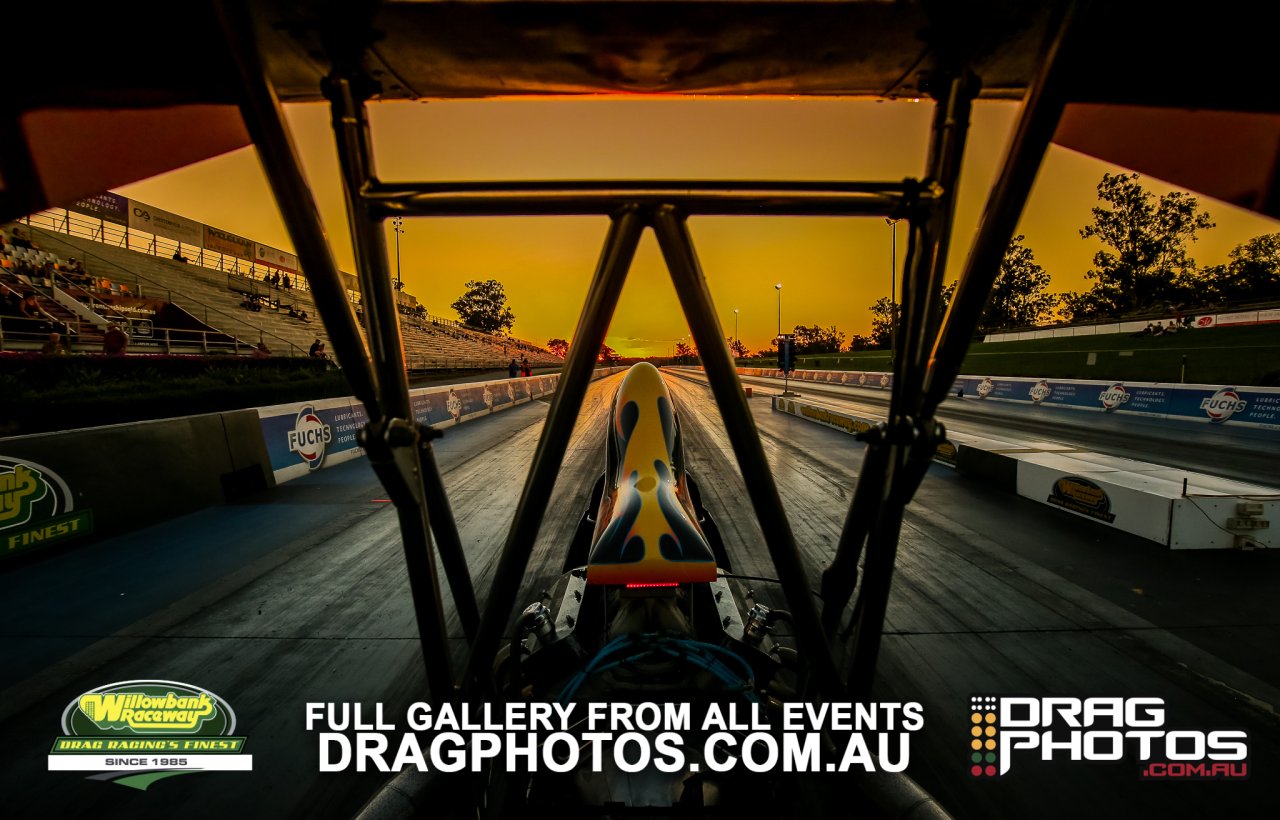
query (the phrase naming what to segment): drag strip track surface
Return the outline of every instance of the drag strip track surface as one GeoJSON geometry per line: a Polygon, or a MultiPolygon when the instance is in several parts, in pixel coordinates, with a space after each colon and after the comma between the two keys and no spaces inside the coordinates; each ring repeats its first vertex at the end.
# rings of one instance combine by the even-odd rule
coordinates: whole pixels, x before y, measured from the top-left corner
{"type": "MultiPolygon", "coordinates": [[[[391,721],[426,692],[394,512],[362,459],[284,485],[247,504],[218,508],[0,574],[0,635],[13,668],[0,693],[0,736],[8,753],[1,778],[8,816],[348,817],[388,776],[379,772],[319,774],[316,738],[303,730],[304,703],[322,701],[382,702],[391,721]],[[45,758],[66,703],[90,688],[133,677],[181,680],[205,687],[231,702],[255,762],[253,774],[205,773],[161,780],[144,793],[46,769],[45,758]]],[[[1004,817],[1142,814],[1243,816],[1279,794],[1270,773],[1280,764],[1275,723],[1264,706],[1273,703],[1279,627],[1270,607],[1280,589],[1272,556],[1239,554],[1175,561],[1136,539],[1063,514],[1046,524],[1043,507],[989,491],[935,467],[907,515],[881,662],[878,698],[921,700],[927,721],[914,740],[910,772],[961,817],[1004,817]],[[1247,728],[1258,775],[1246,783],[1146,784],[1135,792],[1136,765],[1041,764],[1029,757],[1005,778],[980,782],[968,776],[968,697],[984,694],[1151,695],[1165,697],[1176,726],[1247,728]],[[1045,794],[1070,794],[1071,801],[1046,801],[1045,794]]],[[[545,415],[546,403],[536,402],[447,431],[436,450],[480,597],[484,600],[545,415]]],[[[769,411],[767,397],[750,401],[796,537],[814,580],[834,549],[861,457],[861,446],[845,435],[769,411]]],[[[669,378],[679,408],[687,455],[739,574],[774,575],[716,409],[705,386],[669,378]]],[[[603,461],[603,436],[616,375],[591,386],[514,610],[523,607],[554,579],[603,461]]],[[[448,625],[462,655],[460,633],[450,605],[448,625]]]]}
{"type": "MultiPolygon", "coordinates": [[[[925,706],[926,727],[914,740],[911,773],[960,817],[1250,816],[1280,802],[1280,787],[1260,773],[1280,765],[1279,676],[1280,619],[1273,606],[1280,583],[1280,556],[1263,553],[1173,555],[1144,541],[966,480],[946,467],[934,466],[905,515],[879,667],[878,700],[917,700],[925,706]],[[969,775],[969,697],[981,694],[1164,697],[1171,727],[1243,728],[1251,733],[1251,762],[1259,773],[1245,783],[1141,784],[1133,757],[1112,765],[1042,761],[1027,751],[1006,777],[980,780],[969,775]]],[[[861,462],[862,445],[849,436],[770,409],[770,397],[758,394],[750,403],[799,548],[814,580],[833,554],[861,462]]],[[[704,501],[726,537],[750,538],[752,562],[738,572],[769,571],[721,423],[702,379],[672,379],[668,380],[679,403],[691,469],[718,479],[702,482],[704,501]]]]}
{"type": "MultiPolygon", "coordinates": [[[[250,504],[218,508],[58,556],[0,576],[4,653],[26,670],[35,658],[43,665],[0,691],[0,734],[8,753],[0,778],[9,816],[349,817],[387,779],[385,773],[318,774],[317,738],[303,729],[305,702],[383,702],[390,720],[427,694],[395,513],[365,460],[359,459],[283,485],[250,504]],[[204,687],[230,701],[255,760],[253,773],[202,773],[161,780],[145,792],[46,770],[45,760],[67,703],[92,687],[137,678],[183,681],[204,687]],[[241,566],[220,564],[219,553],[241,552],[241,566]],[[179,597],[162,593],[168,585],[185,590],[179,597]]],[[[448,430],[436,453],[482,604],[545,418],[547,403],[538,401],[448,430]]],[[[620,375],[594,382],[589,389],[515,611],[560,574],[565,551],[603,464],[605,417],[620,375]]],[[[448,629],[456,644],[455,663],[460,665],[465,646],[447,590],[448,629]]]]}

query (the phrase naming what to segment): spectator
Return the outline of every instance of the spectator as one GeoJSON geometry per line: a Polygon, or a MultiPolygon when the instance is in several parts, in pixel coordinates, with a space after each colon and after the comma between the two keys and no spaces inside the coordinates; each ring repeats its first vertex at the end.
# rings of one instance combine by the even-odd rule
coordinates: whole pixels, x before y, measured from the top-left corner
{"type": "Polygon", "coordinates": [[[286,290],[290,290],[292,287],[291,278],[285,274],[283,282],[283,288],[286,290]]]}
{"type": "Polygon", "coordinates": [[[521,370],[523,375],[527,377],[531,376],[531,368],[527,359],[527,357],[522,357],[521,364],[521,370]]]}
{"type": "Polygon", "coordinates": [[[125,356],[128,343],[128,337],[120,328],[116,323],[108,324],[108,328],[103,340],[103,353],[109,356],[125,356]]]}
{"type": "Polygon", "coordinates": [[[269,358],[271,354],[271,352],[265,344],[265,341],[260,341],[252,353],[254,359],[261,360],[269,358]]]}
{"type": "Polygon", "coordinates": [[[45,313],[41,307],[35,292],[30,292],[21,299],[18,305],[18,310],[20,315],[25,318],[32,319],[43,319],[47,320],[49,318],[45,313]]]}
{"type": "Polygon", "coordinates": [[[1165,331],[1163,323],[1158,321],[1151,330],[1151,334],[1154,336],[1159,336],[1164,335],[1165,331]]]}
{"type": "Polygon", "coordinates": [[[325,345],[318,337],[309,348],[309,356],[314,358],[327,359],[329,358],[325,349],[325,345]]]}
{"type": "Polygon", "coordinates": [[[63,356],[68,355],[68,351],[61,341],[62,337],[58,332],[51,332],[42,347],[41,351],[42,355],[49,356],[63,356]]]}
{"type": "Polygon", "coordinates": [[[246,294],[245,300],[241,304],[240,306],[247,310],[257,312],[262,310],[258,296],[255,294],[246,294]]]}
{"type": "Polygon", "coordinates": [[[509,378],[515,379],[519,372],[519,367],[515,358],[512,358],[509,364],[508,370],[509,374],[509,378]]]}
{"type": "Polygon", "coordinates": [[[305,309],[299,310],[299,318],[303,321],[309,323],[311,320],[305,309]]]}

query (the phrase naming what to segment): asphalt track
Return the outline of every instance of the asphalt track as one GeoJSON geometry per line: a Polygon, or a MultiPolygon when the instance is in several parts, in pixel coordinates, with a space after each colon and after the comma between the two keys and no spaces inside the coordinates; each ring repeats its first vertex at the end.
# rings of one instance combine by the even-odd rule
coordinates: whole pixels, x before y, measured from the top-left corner
{"type": "MultiPolygon", "coordinates": [[[[6,751],[1,783],[8,817],[348,817],[385,780],[381,773],[318,774],[316,742],[303,728],[304,703],[311,701],[383,702],[392,716],[426,693],[394,513],[364,460],[357,460],[282,486],[244,503],[204,511],[0,574],[0,624],[5,662],[0,669],[0,738],[6,751]],[[45,757],[66,704],[91,687],[134,677],[198,683],[231,701],[255,762],[252,774],[208,773],[163,779],[144,792],[46,770],[45,757]]],[[[906,516],[879,671],[878,698],[923,702],[926,727],[913,738],[911,773],[960,817],[1275,816],[1280,807],[1280,722],[1275,713],[1280,666],[1280,563],[1268,553],[1171,553],[1139,539],[983,486],[934,466],[906,516]],[[1132,759],[1113,764],[1043,763],[1028,754],[1002,779],[973,778],[968,775],[969,696],[987,694],[1159,696],[1166,700],[1171,725],[1188,728],[1245,728],[1250,734],[1251,780],[1220,783],[1141,782],[1132,759]]],[[[477,586],[484,595],[545,415],[546,404],[536,402],[449,430],[436,449],[477,586]]],[[[771,411],[760,391],[751,403],[798,542],[814,577],[834,547],[861,459],[861,446],[846,435],[771,411]]],[[[690,463],[740,573],[773,574],[719,419],[704,386],[673,378],[690,463]]],[[[602,435],[613,378],[592,384],[516,608],[551,582],[602,461],[602,435]]]]}

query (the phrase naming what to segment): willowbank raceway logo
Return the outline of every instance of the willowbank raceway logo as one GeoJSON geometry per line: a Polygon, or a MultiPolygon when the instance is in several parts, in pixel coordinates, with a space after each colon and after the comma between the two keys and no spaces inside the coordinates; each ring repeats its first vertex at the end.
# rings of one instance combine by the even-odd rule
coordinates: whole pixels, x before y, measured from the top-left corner
{"type": "Polygon", "coordinates": [[[74,510],[74,497],[66,483],[53,471],[37,463],[15,458],[0,457],[0,543],[3,547],[2,558],[88,533],[92,531],[92,515],[90,510],[74,510]]]}
{"type": "Polygon", "coordinates": [[[1167,780],[1236,780],[1249,778],[1248,734],[1241,730],[1174,729],[1166,726],[1166,708],[1163,699],[1154,697],[1017,697],[977,695],[970,698],[969,772],[974,778],[1003,777],[1011,771],[1015,757],[1057,762],[1118,763],[1127,759],[1137,764],[1140,777],[1167,780]]]}
{"type": "Polygon", "coordinates": [[[332,427],[321,420],[312,406],[308,405],[300,410],[295,421],[295,428],[288,432],[289,451],[296,453],[308,463],[309,469],[314,470],[322,466],[326,447],[332,440],[332,427]]]}
{"type": "Polygon", "coordinates": [[[86,692],[70,702],[62,714],[62,735],[56,738],[48,757],[49,771],[93,772],[89,779],[108,781],[143,790],[162,778],[204,771],[252,771],[252,756],[242,754],[246,738],[235,735],[236,717],[228,702],[211,692],[185,683],[157,680],[135,680],[109,684],[86,692]]]}

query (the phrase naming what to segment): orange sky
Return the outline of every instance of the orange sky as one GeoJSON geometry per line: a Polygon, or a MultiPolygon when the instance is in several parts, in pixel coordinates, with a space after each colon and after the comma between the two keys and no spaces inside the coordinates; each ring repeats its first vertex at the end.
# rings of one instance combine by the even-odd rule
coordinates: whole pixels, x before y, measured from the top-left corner
{"type": "MultiPolygon", "coordinates": [[[[371,106],[378,174],[385,180],[536,179],[602,178],[893,179],[922,174],[931,103],[801,99],[574,99],[384,103],[371,106]]],[[[782,324],[835,325],[847,334],[868,332],[870,302],[889,293],[890,229],[882,219],[733,218],[694,218],[690,224],[726,335],[734,333],[734,307],[739,309],[739,335],[752,350],[767,346],[777,329],[777,282],[782,282],[782,324]]],[[[516,316],[515,335],[540,343],[571,335],[606,228],[604,218],[407,219],[401,242],[401,266],[406,288],[433,313],[453,318],[449,306],[470,278],[496,278],[504,284],[516,316]]],[[[293,249],[252,149],[245,149],[117,190],[125,195],[281,248],[293,249]]],[[[1096,200],[1096,183],[1112,166],[1055,146],[1046,159],[1019,229],[1059,291],[1079,288],[1098,244],[1078,238],[1096,200]]],[[[662,354],[689,332],[651,234],[646,234],[606,341],[624,355],[662,354]]],[[[1014,103],[982,102],[975,107],[949,264],[952,279],[957,276],[1018,109],[1014,103]]],[[[342,268],[354,271],[326,108],[321,105],[292,105],[288,117],[342,268]]],[[[1225,261],[1229,249],[1253,236],[1279,230],[1277,222],[1201,196],[1217,227],[1204,233],[1191,252],[1201,266],[1225,261]]],[[[1173,188],[1146,177],[1146,187],[1159,194],[1173,188]]],[[[907,231],[898,230],[900,262],[907,231]]]]}

